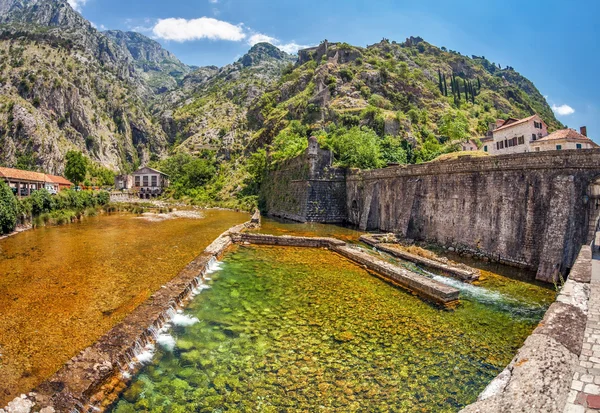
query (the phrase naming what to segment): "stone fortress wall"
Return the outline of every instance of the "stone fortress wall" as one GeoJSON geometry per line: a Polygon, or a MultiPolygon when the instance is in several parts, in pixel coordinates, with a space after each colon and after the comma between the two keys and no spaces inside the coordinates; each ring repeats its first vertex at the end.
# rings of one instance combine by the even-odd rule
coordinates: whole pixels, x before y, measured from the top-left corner
{"type": "Polygon", "coordinates": [[[298,157],[284,162],[271,172],[261,187],[260,202],[263,209],[269,211],[269,215],[304,222],[341,223],[347,221],[346,200],[346,184],[345,171],[338,168],[332,168],[333,156],[331,152],[320,148],[315,138],[311,138],[307,151],[298,157]]]}
{"type": "Polygon", "coordinates": [[[263,208],[268,214],[304,222],[344,222],[358,226],[361,230],[374,230],[395,233],[402,237],[469,251],[503,263],[537,270],[537,279],[549,282],[556,280],[559,274],[566,274],[572,266],[581,245],[588,243],[595,230],[599,215],[600,193],[596,180],[600,177],[600,149],[516,154],[482,158],[467,158],[416,165],[398,166],[369,171],[350,170],[345,172],[331,167],[331,153],[319,149],[315,140],[304,155],[287,162],[266,179],[263,208]]]}

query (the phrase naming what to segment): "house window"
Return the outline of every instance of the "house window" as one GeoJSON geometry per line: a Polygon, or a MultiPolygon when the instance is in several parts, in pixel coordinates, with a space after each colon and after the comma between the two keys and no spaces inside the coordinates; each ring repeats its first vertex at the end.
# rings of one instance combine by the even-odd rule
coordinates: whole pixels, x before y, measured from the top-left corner
{"type": "Polygon", "coordinates": [[[154,174],[151,178],[152,185],[150,186],[154,187],[157,187],[158,185],[158,177],[155,175],[154,174]]]}
{"type": "Polygon", "coordinates": [[[540,150],[540,147],[536,147],[535,150],[537,152],[541,151],[540,150]]]}
{"type": "Polygon", "coordinates": [[[582,149],[582,144],[576,144],[576,149],[582,149]]]}
{"type": "Polygon", "coordinates": [[[518,138],[518,143],[519,145],[523,145],[525,143],[524,140],[524,136],[522,136],[518,138]]]}
{"type": "Polygon", "coordinates": [[[486,146],[488,145],[484,146],[484,152],[488,152],[488,147],[486,146]]]}
{"type": "Polygon", "coordinates": [[[556,145],[556,150],[562,150],[562,145],[556,145]]]}
{"type": "Polygon", "coordinates": [[[534,142],[537,138],[536,134],[532,134],[532,139],[534,142]]]}
{"type": "Polygon", "coordinates": [[[135,176],[135,185],[136,187],[140,187],[140,176],[135,176]]]}
{"type": "Polygon", "coordinates": [[[143,176],[143,185],[144,187],[148,187],[149,185],[149,180],[147,175],[143,176]]]}

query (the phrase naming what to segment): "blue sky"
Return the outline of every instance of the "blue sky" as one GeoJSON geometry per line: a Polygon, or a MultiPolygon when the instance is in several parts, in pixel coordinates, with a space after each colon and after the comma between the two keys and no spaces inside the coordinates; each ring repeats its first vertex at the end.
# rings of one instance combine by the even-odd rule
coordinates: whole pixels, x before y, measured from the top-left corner
{"type": "Polygon", "coordinates": [[[333,0],[277,1],[249,0],[70,0],[86,18],[100,28],[136,30],[154,38],[188,64],[221,66],[237,59],[247,51],[251,43],[260,40],[269,40],[290,52],[302,46],[318,44],[321,40],[342,41],[361,46],[378,42],[384,37],[401,42],[409,36],[421,36],[428,42],[470,55],[483,55],[494,62],[513,67],[533,82],[556,110],[559,120],[573,129],[587,124],[590,137],[600,143],[600,77],[594,71],[600,62],[600,29],[596,20],[600,13],[600,0],[484,0],[457,0],[453,2],[434,0],[333,0]]]}

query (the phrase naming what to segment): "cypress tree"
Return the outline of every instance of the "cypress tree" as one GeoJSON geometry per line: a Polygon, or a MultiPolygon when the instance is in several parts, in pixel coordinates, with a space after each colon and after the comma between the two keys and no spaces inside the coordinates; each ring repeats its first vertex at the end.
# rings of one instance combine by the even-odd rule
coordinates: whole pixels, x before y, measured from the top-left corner
{"type": "Polygon", "coordinates": [[[444,92],[444,94],[447,98],[448,94],[447,83],[446,81],[445,74],[441,75],[443,76],[444,92]]]}
{"type": "Polygon", "coordinates": [[[443,86],[442,77],[441,71],[438,69],[439,87],[441,93],[444,94],[444,90],[443,86]]]}
{"type": "Polygon", "coordinates": [[[481,88],[481,84],[480,79],[481,78],[477,77],[478,87],[479,91],[481,88]]]}

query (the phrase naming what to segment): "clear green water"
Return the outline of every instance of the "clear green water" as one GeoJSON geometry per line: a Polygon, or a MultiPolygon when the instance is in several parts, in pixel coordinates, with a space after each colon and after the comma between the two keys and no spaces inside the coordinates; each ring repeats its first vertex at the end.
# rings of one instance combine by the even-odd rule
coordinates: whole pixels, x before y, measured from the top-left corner
{"type": "Polygon", "coordinates": [[[380,280],[340,256],[325,250],[270,247],[239,247],[225,256],[222,270],[212,275],[211,287],[195,298],[186,310],[186,315],[198,318],[198,323],[185,327],[175,327],[169,332],[175,340],[174,347],[158,346],[154,360],[137,375],[114,408],[113,412],[354,412],[454,412],[476,399],[477,394],[507,365],[555,297],[551,289],[511,279],[492,283],[494,289],[474,285],[463,291],[460,307],[453,311],[442,310],[380,280]]]}

